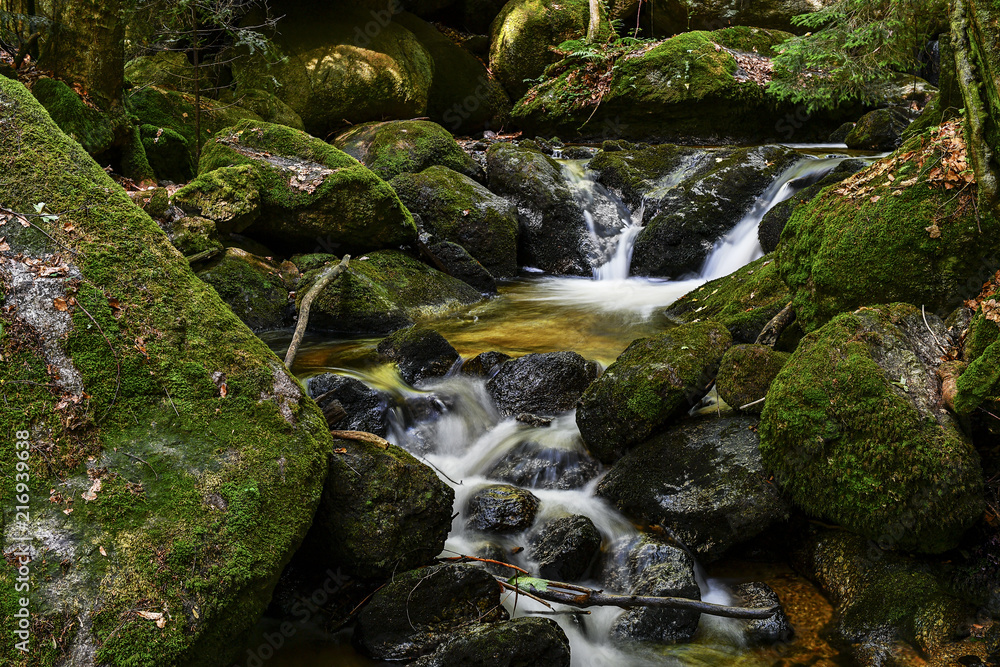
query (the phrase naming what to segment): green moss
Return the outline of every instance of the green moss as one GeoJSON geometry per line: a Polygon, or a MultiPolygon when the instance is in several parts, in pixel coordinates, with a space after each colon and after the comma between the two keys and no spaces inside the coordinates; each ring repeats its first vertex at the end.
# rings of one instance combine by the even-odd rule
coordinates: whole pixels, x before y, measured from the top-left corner
{"type": "Polygon", "coordinates": [[[232,167],[222,167],[200,175],[175,193],[173,203],[188,213],[207,218],[214,221],[221,233],[238,233],[249,227],[261,214],[261,205],[255,170],[251,165],[245,164],[232,167]]]}
{"type": "Polygon", "coordinates": [[[771,56],[775,55],[773,48],[788,39],[792,38],[793,34],[779,30],[765,29],[746,26],[734,26],[712,32],[712,38],[722,46],[734,50],[757,53],[764,56],[771,56]]]}
{"type": "Polygon", "coordinates": [[[52,118],[63,131],[81,144],[88,153],[95,155],[103,152],[113,145],[115,138],[115,128],[110,116],[89,105],[71,88],[64,82],[51,78],[41,78],[32,87],[32,93],[46,109],[52,118]]]}
{"type": "Polygon", "coordinates": [[[174,224],[170,234],[171,242],[184,256],[189,257],[211,250],[222,252],[224,246],[218,239],[217,229],[213,221],[197,217],[189,216],[179,220],[174,224]]]}
{"type": "Polygon", "coordinates": [[[239,318],[253,330],[278,329],[289,322],[289,293],[292,288],[279,273],[277,267],[265,260],[235,248],[229,248],[220,258],[198,273],[198,277],[213,287],[239,318]]]}
{"type": "Polygon", "coordinates": [[[922,412],[905,387],[923,381],[922,370],[896,381],[875,360],[883,348],[897,349],[895,358],[905,361],[907,354],[899,327],[921,324],[921,312],[911,306],[897,305],[842,314],[820,329],[806,336],[771,386],[760,423],[761,451],[765,465],[792,499],[809,514],[835,522],[866,537],[905,549],[936,553],[953,547],[961,535],[980,515],[982,507],[982,473],[976,451],[952,419],[945,414],[922,412]]]}
{"type": "Polygon", "coordinates": [[[404,173],[419,173],[431,166],[440,165],[471,177],[482,177],[481,171],[474,161],[457,143],[449,132],[437,124],[427,121],[392,121],[365,124],[356,127],[337,137],[334,145],[367,166],[380,177],[387,180],[404,173]]]}
{"type": "Polygon", "coordinates": [[[847,196],[838,193],[838,188],[829,188],[809,203],[797,208],[784,228],[776,254],[780,275],[793,293],[798,321],[807,333],[837,314],[867,304],[901,301],[927,306],[927,310],[943,317],[979,290],[984,278],[997,269],[990,244],[985,241],[1000,232],[1000,222],[992,211],[975,206],[969,197],[927,183],[927,173],[936,161],[937,141],[925,137],[912,140],[893,155],[856,174],[846,185],[858,184],[847,196]],[[924,151],[928,158],[921,169],[916,162],[924,151]],[[898,184],[916,178],[915,184],[904,187],[898,184]]]}
{"type": "Polygon", "coordinates": [[[970,323],[965,337],[963,351],[963,359],[968,362],[973,361],[981,356],[985,350],[1000,338],[1000,327],[997,323],[987,319],[980,308],[970,323]]]}
{"type": "MultiPolygon", "coordinates": [[[[227,661],[265,607],[282,568],[303,537],[319,499],[331,444],[322,416],[268,350],[190,270],[159,229],[75,142],[63,135],[21,85],[0,78],[3,118],[0,124],[0,160],[5,177],[4,205],[27,211],[40,200],[74,227],[48,230],[75,251],[64,255],[82,272],[80,281],[65,284],[73,328],[59,344],[80,374],[86,394],[77,402],[57,386],[38,335],[10,310],[0,314],[5,333],[0,345],[5,362],[0,369],[7,409],[0,411],[0,426],[10,432],[26,428],[45,453],[31,457],[33,526],[45,525],[75,545],[65,572],[57,561],[37,562],[35,584],[53,595],[32,597],[39,630],[33,639],[38,650],[21,660],[22,664],[46,664],[65,659],[75,631],[63,632],[81,615],[89,616],[96,663],[125,665],[215,664],[227,661]],[[261,498],[254,508],[217,502],[227,484],[244,486],[253,481],[261,498]],[[63,514],[65,505],[48,501],[51,488],[73,489],[73,513],[63,514]],[[136,615],[136,609],[171,612],[164,629],[136,615]],[[103,480],[95,501],[85,502],[78,493],[91,485],[87,471],[103,480]],[[181,552],[170,554],[177,543],[187,544],[181,552]],[[225,399],[216,381],[227,383],[225,399]]],[[[12,589],[12,570],[6,563],[0,570],[0,589],[12,589]]],[[[10,623],[11,599],[0,596],[0,621],[10,623]]],[[[1,653],[15,656],[10,632],[0,638],[1,653]]],[[[14,459],[11,440],[0,443],[6,461],[14,459]]],[[[10,498],[12,477],[1,477],[0,490],[10,498]]]]}
{"type": "Polygon", "coordinates": [[[138,128],[143,148],[151,168],[159,179],[180,183],[186,182],[191,179],[195,172],[195,168],[193,156],[194,148],[184,136],[171,129],[149,124],[144,124],[138,128]]]}
{"type": "MultiPolygon", "coordinates": [[[[789,353],[776,352],[771,348],[763,345],[750,344],[732,346],[721,361],[717,381],[719,396],[731,407],[736,410],[765,397],[771,384],[780,370],[789,359],[789,353]]],[[[763,408],[763,403],[747,408],[750,413],[760,413],[763,408]]]]}
{"type": "Polygon", "coordinates": [[[754,343],[764,327],[791,299],[791,294],[779,276],[774,255],[767,255],[749,264],[728,276],[711,281],[681,297],[672,305],[663,311],[664,315],[677,322],[716,321],[723,323],[733,336],[734,341],[741,343],[754,343]]]}
{"type": "Polygon", "coordinates": [[[266,122],[278,124],[305,131],[304,124],[299,114],[273,94],[267,91],[253,88],[238,91],[234,94],[228,94],[222,98],[225,102],[235,104],[258,115],[266,122]]]}
{"type": "Polygon", "coordinates": [[[974,359],[958,379],[957,384],[957,393],[955,399],[955,411],[960,414],[969,414],[986,401],[1000,401],[1000,342],[993,342],[974,359]]]}

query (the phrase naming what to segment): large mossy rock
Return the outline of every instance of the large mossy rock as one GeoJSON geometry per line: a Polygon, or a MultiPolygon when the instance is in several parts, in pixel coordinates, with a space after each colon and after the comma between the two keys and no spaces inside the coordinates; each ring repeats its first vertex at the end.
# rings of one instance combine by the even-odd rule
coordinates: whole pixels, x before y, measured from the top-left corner
{"type": "Polygon", "coordinates": [[[549,667],[570,667],[570,645],[565,633],[554,620],[534,617],[525,617],[503,622],[473,626],[459,631],[431,654],[415,662],[413,667],[528,667],[532,665],[545,665],[549,667]]]}
{"type": "Polygon", "coordinates": [[[294,308],[288,296],[294,286],[282,276],[276,265],[264,258],[258,257],[237,248],[228,248],[220,257],[198,272],[198,277],[212,287],[242,321],[255,332],[281,328],[290,324],[294,308]]]}
{"type": "Polygon", "coordinates": [[[610,137],[648,141],[711,145],[787,140],[793,134],[796,141],[823,140],[843,121],[844,111],[819,112],[810,117],[809,123],[796,125],[787,119],[796,119],[794,105],[776,100],[765,88],[746,75],[736,57],[753,59],[759,67],[766,67],[769,48],[789,36],[786,32],[741,30],[736,32],[730,30],[685,32],[653,46],[642,43],[618,57],[599,61],[572,55],[547,69],[545,79],[525,93],[513,108],[511,119],[528,134],[572,139],[606,139],[610,137]],[[609,83],[602,95],[595,95],[593,82],[598,75],[609,83]],[[758,48],[758,53],[737,53],[746,48],[758,48]]]}
{"type": "Polygon", "coordinates": [[[253,164],[243,164],[234,166],[218,168],[203,175],[175,192],[172,203],[187,214],[211,220],[218,231],[224,234],[243,232],[261,217],[262,209],[260,186],[253,164]]]}
{"type": "Polygon", "coordinates": [[[518,226],[517,207],[510,202],[494,194],[467,176],[442,166],[433,166],[417,174],[403,175],[393,179],[390,184],[409,211],[420,216],[424,231],[431,233],[435,241],[449,241],[461,245],[496,278],[513,277],[517,271],[517,248],[518,226]]]}
{"type": "MultiPolygon", "coordinates": [[[[540,77],[547,67],[559,58],[551,49],[568,40],[580,38],[586,34],[589,21],[589,0],[566,0],[557,4],[542,0],[510,0],[491,24],[490,68],[513,99],[521,98],[531,86],[525,80],[540,77]]],[[[602,16],[602,29],[606,37],[609,29],[606,17],[602,16]]]]}
{"type": "Polygon", "coordinates": [[[508,619],[508,614],[500,602],[501,590],[493,576],[484,570],[469,565],[449,564],[414,570],[396,575],[392,582],[377,591],[359,613],[353,641],[366,654],[378,660],[411,660],[430,653],[450,639],[461,629],[508,619]]]}
{"type": "Polygon", "coordinates": [[[577,409],[576,421],[588,450],[602,462],[613,462],[631,447],[645,440],[656,431],[665,427],[670,420],[686,412],[706,394],[714,379],[723,355],[733,342],[725,326],[715,322],[703,322],[678,326],[656,335],[634,341],[583,394],[577,409]]]}
{"type": "Polygon", "coordinates": [[[673,304],[662,311],[665,316],[678,323],[689,323],[708,320],[722,323],[730,332],[735,343],[754,343],[768,322],[791,301],[791,294],[779,276],[773,255],[767,255],[752,262],[728,276],[711,281],[681,297],[673,304]]]}
{"type": "Polygon", "coordinates": [[[438,477],[432,469],[396,445],[388,445],[387,449],[373,442],[343,439],[335,441],[336,452],[330,461],[329,475],[309,538],[309,548],[322,554],[325,563],[350,575],[368,579],[386,579],[397,573],[432,562],[441,552],[450,529],[454,491],[438,477]]]}
{"type": "MultiPolygon", "coordinates": [[[[432,268],[399,251],[386,251],[371,252],[364,258],[355,258],[350,261],[348,270],[325,288],[313,303],[309,325],[309,331],[325,332],[385,334],[412,325],[415,318],[433,312],[441,312],[479,302],[483,297],[479,291],[467,284],[432,268]]],[[[317,269],[305,273],[298,289],[298,304],[322,271],[317,269]]]]}
{"type": "Polygon", "coordinates": [[[941,320],[929,314],[927,321],[934,332],[929,332],[920,309],[905,304],[862,309],[841,315],[805,338],[771,385],[761,420],[761,450],[767,467],[794,502],[807,512],[886,545],[913,551],[939,553],[955,546],[965,530],[982,515],[983,474],[976,451],[951,414],[940,407],[940,383],[935,375],[940,355],[936,340],[948,340],[941,320]]]}
{"type": "Polygon", "coordinates": [[[685,545],[707,561],[717,560],[731,547],[755,537],[769,527],[788,518],[790,506],[767,480],[759,449],[756,419],[749,417],[731,417],[717,418],[713,416],[682,423],[632,449],[614,465],[598,486],[597,494],[608,500],[629,517],[644,524],[663,525],[685,545]]]}
{"type": "Polygon", "coordinates": [[[413,118],[426,114],[434,72],[434,60],[414,34],[397,22],[389,9],[371,10],[349,5],[312,0],[285,6],[278,31],[270,37],[270,48],[241,57],[233,62],[234,77],[243,88],[262,88],[274,94],[300,116],[308,132],[323,137],[349,123],[359,123],[381,118],[413,118]]]}
{"type": "Polygon", "coordinates": [[[735,345],[728,350],[721,361],[717,379],[717,389],[720,398],[734,410],[741,411],[742,406],[748,406],[745,411],[758,414],[763,410],[763,404],[758,402],[765,398],[770,385],[789,357],[788,353],[777,352],[765,345],[746,344],[735,345]]]}
{"type": "Polygon", "coordinates": [[[783,230],[777,256],[780,275],[793,292],[798,321],[806,332],[814,329],[837,314],[860,306],[897,301],[926,305],[927,311],[945,317],[965,299],[973,296],[999,263],[991,240],[1000,232],[1000,220],[991,210],[976,206],[969,193],[957,194],[966,183],[957,164],[932,171],[946,146],[951,150],[964,150],[960,124],[952,123],[932,135],[914,138],[897,152],[853,176],[837,188],[829,188],[808,204],[796,209],[783,230]]]}
{"type": "MultiPolygon", "coordinates": [[[[0,198],[11,210],[29,212],[42,200],[61,218],[48,232],[61,246],[30,227],[7,223],[1,269],[4,298],[2,352],[5,362],[0,369],[7,405],[0,418],[7,436],[0,445],[4,460],[15,461],[15,435],[22,431],[35,448],[28,459],[30,520],[16,531],[33,539],[37,555],[31,562],[32,663],[41,664],[215,665],[232,661],[266,607],[279,576],[308,529],[320,497],[333,444],[319,411],[275,356],[192,271],[160,230],[76,143],[63,134],[24,87],[0,76],[0,198]],[[145,618],[136,611],[163,615],[145,618]]],[[[13,618],[18,607],[13,567],[0,568],[0,617],[13,618]]],[[[13,633],[0,637],[0,655],[16,656],[13,633]]],[[[0,478],[0,495],[15,498],[15,477],[0,478]]],[[[8,536],[13,514],[3,513],[8,536]]]]}
{"type": "Polygon", "coordinates": [[[831,629],[833,638],[847,647],[847,653],[858,665],[905,664],[911,660],[902,644],[907,643],[925,655],[933,655],[936,648],[947,647],[945,651],[956,651],[954,641],[968,634],[968,624],[974,613],[971,605],[952,594],[927,563],[883,550],[869,541],[846,532],[825,530],[809,535],[792,556],[796,568],[816,583],[836,609],[831,629]]]}
{"type": "Polygon", "coordinates": [[[892,151],[900,146],[901,138],[911,121],[911,117],[904,110],[897,107],[889,107],[870,112],[861,118],[846,137],[845,142],[850,149],[885,151],[892,151]]]}
{"type": "Polygon", "coordinates": [[[659,34],[674,34],[690,30],[712,30],[725,26],[751,26],[803,33],[803,28],[792,23],[791,19],[798,15],[815,12],[834,2],[834,0],[757,0],[753,2],[742,2],[738,0],[651,0],[651,18],[654,30],[659,34]]]}
{"type": "Polygon", "coordinates": [[[481,181],[484,177],[481,169],[475,162],[458,144],[447,130],[433,122],[420,120],[408,120],[367,123],[353,128],[337,136],[333,144],[369,168],[381,178],[388,180],[398,175],[418,173],[432,166],[442,166],[481,181]]]}
{"type": "Polygon", "coordinates": [[[262,214],[245,230],[255,237],[271,241],[279,248],[295,247],[311,250],[322,242],[328,245],[358,251],[397,246],[416,240],[416,227],[412,217],[386,183],[350,156],[314,137],[289,127],[256,121],[244,121],[219,133],[205,145],[199,167],[199,177],[178,193],[182,200],[190,193],[219,199],[219,190],[229,191],[235,200],[246,197],[245,175],[232,167],[249,166],[259,194],[262,214]]]}
{"type": "Polygon", "coordinates": [[[108,150],[115,141],[115,128],[110,116],[87,104],[71,87],[62,81],[51,78],[42,78],[35,82],[31,90],[36,99],[40,102],[63,132],[79,142],[89,154],[96,155],[108,150]]]}

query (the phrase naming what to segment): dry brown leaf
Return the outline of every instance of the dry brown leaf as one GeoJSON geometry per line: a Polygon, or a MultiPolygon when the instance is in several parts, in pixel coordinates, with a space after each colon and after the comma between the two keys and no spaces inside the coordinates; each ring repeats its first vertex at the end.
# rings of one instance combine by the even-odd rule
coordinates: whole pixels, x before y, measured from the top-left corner
{"type": "Polygon", "coordinates": [[[223,398],[227,397],[228,393],[227,383],[222,383],[220,386],[220,396],[223,398]]]}
{"type": "Polygon", "coordinates": [[[65,299],[61,297],[58,297],[53,300],[53,305],[58,311],[62,312],[66,312],[68,309],[68,305],[65,299]]]}
{"type": "Polygon", "coordinates": [[[102,546],[99,547],[99,552],[100,552],[102,556],[107,557],[107,553],[104,547],[102,546]]]}
{"type": "Polygon", "coordinates": [[[153,612],[142,610],[136,613],[144,619],[157,621],[163,618],[163,614],[160,612],[153,612]]]}
{"type": "Polygon", "coordinates": [[[925,228],[925,231],[927,231],[932,239],[941,238],[941,233],[940,229],[935,223],[930,226],[925,228]]]}

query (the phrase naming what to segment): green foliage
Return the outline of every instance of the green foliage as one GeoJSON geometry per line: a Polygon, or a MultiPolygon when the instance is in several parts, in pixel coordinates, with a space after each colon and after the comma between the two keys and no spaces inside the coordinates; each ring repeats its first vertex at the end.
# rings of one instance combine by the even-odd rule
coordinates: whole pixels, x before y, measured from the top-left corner
{"type": "Polygon", "coordinates": [[[840,0],[817,12],[794,17],[793,22],[813,32],[794,38],[775,48],[780,54],[774,59],[774,78],[768,90],[778,98],[805,105],[809,111],[834,108],[840,103],[852,101],[871,103],[878,101],[880,91],[897,73],[913,70],[917,64],[917,55],[927,42],[944,29],[947,18],[947,8],[945,0],[840,0]]]}

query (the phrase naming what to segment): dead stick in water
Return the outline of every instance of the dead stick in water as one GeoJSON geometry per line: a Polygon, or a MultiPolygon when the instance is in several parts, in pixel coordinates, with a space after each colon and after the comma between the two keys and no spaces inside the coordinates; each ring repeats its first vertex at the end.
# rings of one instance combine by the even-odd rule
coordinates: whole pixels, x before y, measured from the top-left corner
{"type": "Polygon", "coordinates": [[[324,272],[303,298],[300,308],[299,317],[293,337],[284,360],[285,366],[290,369],[306,331],[312,302],[316,299],[320,292],[348,268],[350,255],[345,255],[340,263],[324,272]]]}

